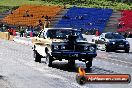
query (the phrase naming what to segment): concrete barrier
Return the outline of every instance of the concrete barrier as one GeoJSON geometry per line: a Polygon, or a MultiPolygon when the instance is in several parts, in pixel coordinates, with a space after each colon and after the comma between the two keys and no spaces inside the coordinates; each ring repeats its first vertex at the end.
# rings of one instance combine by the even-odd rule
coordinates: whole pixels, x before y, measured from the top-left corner
{"type": "Polygon", "coordinates": [[[14,36],[12,35],[10,35],[9,40],[12,41],[13,41],[14,36]]]}
{"type": "Polygon", "coordinates": [[[10,39],[10,35],[9,32],[0,32],[0,38],[2,39],[9,40],[10,39]]]}
{"type": "Polygon", "coordinates": [[[8,32],[0,32],[0,38],[3,39],[13,41],[14,36],[9,34],[8,32]]]}

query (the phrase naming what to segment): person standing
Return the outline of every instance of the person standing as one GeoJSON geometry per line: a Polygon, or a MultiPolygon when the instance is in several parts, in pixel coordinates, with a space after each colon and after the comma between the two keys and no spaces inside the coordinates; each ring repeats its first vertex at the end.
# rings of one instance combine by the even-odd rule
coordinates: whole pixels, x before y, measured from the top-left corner
{"type": "Polygon", "coordinates": [[[125,31],[124,38],[126,39],[128,35],[125,31]]]}
{"type": "Polygon", "coordinates": [[[20,37],[23,37],[24,30],[23,27],[20,27],[20,37]]]}
{"type": "Polygon", "coordinates": [[[44,28],[48,28],[50,23],[49,18],[46,14],[45,19],[44,28]]]}
{"type": "Polygon", "coordinates": [[[40,30],[44,29],[44,25],[42,21],[40,20],[38,20],[38,28],[42,29],[40,30]]]}
{"type": "Polygon", "coordinates": [[[6,31],[6,27],[3,23],[2,30],[2,31],[6,31]]]}
{"type": "Polygon", "coordinates": [[[97,36],[99,36],[99,30],[97,28],[95,34],[97,36]]]}

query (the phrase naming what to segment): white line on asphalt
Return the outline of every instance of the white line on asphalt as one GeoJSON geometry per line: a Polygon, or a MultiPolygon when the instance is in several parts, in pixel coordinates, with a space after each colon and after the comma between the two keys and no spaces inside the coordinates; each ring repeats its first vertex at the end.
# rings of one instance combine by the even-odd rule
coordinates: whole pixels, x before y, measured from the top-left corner
{"type": "Polygon", "coordinates": [[[121,60],[113,59],[109,59],[111,60],[120,62],[128,64],[131,64],[132,66],[132,63],[130,62],[125,61],[121,60]]]}
{"type": "Polygon", "coordinates": [[[121,60],[114,59],[105,57],[101,58],[103,57],[98,57],[102,59],[104,59],[102,58],[109,60],[111,60],[124,63],[129,64],[131,64],[132,66],[132,63],[130,62],[125,61],[121,60]]]}
{"type": "MultiPolygon", "coordinates": [[[[42,72],[46,72],[47,71],[41,68],[36,67],[35,63],[37,62],[29,61],[31,62],[27,62],[27,61],[21,59],[21,61],[19,58],[19,62],[23,62],[23,64],[32,68],[38,71],[42,72]]],[[[45,76],[53,77],[58,78],[64,81],[65,82],[69,83],[69,81],[65,78],[57,75],[51,74],[45,74],[45,76]]],[[[83,86],[83,87],[76,83],[77,82],[74,82],[70,83],[70,84],[75,86],[79,88],[89,88],[87,86],[83,86]]],[[[44,68],[50,68],[48,66],[44,68]]],[[[40,63],[38,63],[36,64],[40,65],[40,63]]]]}
{"type": "Polygon", "coordinates": [[[115,64],[118,66],[120,64],[115,64]]]}
{"type": "MultiPolygon", "coordinates": [[[[132,67],[129,67],[125,65],[125,66],[120,64],[110,63],[112,64],[124,67],[128,68],[132,68],[132,67]]],[[[100,60],[98,59],[98,61],[102,61],[100,60]]],[[[131,61],[130,63],[132,64],[131,61]]],[[[97,59],[96,58],[96,60],[97,60],[97,59]]],[[[115,59],[114,58],[114,60],[115,60],[115,59]]],[[[128,63],[129,63],[129,62],[128,61],[128,63]]]]}

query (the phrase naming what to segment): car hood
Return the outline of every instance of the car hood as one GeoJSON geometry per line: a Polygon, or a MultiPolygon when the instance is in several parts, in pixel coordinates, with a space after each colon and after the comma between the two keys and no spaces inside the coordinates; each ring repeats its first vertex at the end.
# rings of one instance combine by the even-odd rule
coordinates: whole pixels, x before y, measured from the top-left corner
{"type": "Polygon", "coordinates": [[[108,42],[119,42],[120,41],[125,42],[127,40],[123,39],[109,39],[108,42]]]}
{"type": "MultiPolygon", "coordinates": [[[[53,42],[51,43],[57,43],[61,44],[62,43],[68,43],[70,41],[66,39],[51,39],[49,40],[53,42]]],[[[88,41],[84,40],[77,40],[76,43],[79,44],[91,44],[93,43],[88,43],[88,41]]]]}
{"type": "Polygon", "coordinates": [[[65,42],[67,40],[63,39],[49,39],[50,41],[55,42],[65,42]]]}

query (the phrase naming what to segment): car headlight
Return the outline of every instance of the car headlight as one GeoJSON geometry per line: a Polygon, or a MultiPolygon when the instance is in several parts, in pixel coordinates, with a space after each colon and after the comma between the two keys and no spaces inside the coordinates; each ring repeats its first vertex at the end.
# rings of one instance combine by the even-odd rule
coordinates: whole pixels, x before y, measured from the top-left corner
{"type": "Polygon", "coordinates": [[[112,44],[115,44],[115,42],[112,42],[112,44]]]}
{"type": "Polygon", "coordinates": [[[61,47],[61,49],[65,50],[63,49],[67,48],[63,45],[61,47]]]}
{"type": "Polygon", "coordinates": [[[96,51],[95,50],[95,48],[93,47],[89,47],[89,50],[92,52],[96,51]]]}
{"type": "Polygon", "coordinates": [[[129,43],[130,42],[126,41],[126,44],[129,45],[129,43]]]}
{"type": "Polygon", "coordinates": [[[84,50],[88,50],[88,46],[84,46],[84,50]]]}
{"type": "Polygon", "coordinates": [[[57,50],[59,49],[58,45],[54,45],[54,49],[57,50]]]}

